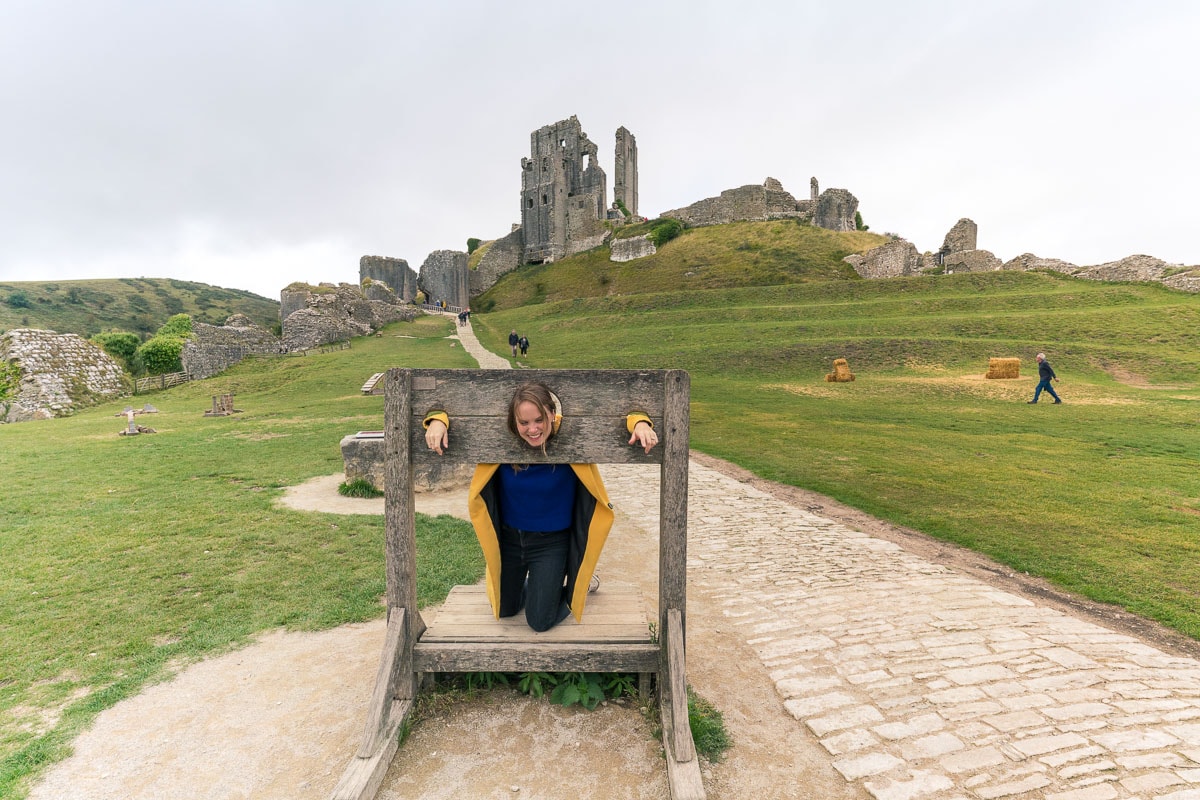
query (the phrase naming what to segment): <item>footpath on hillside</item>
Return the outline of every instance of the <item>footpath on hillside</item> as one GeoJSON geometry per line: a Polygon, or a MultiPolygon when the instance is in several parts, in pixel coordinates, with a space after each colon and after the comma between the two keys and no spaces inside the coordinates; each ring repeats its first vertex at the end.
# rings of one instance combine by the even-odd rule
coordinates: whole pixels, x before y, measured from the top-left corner
{"type": "MultiPolygon", "coordinates": [[[[878,800],[997,798],[1194,800],[1200,797],[1200,666],[1191,644],[1145,624],[1137,631],[1123,614],[1070,604],[981,558],[908,534],[809,493],[760,481],[731,465],[694,453],[689,488],[688,679],[722,711],[735,744],[724,761],[704,769],[709,798],[874,798],[878,800]]],[[[76,754],[50,771],[30,798],[325,798],[356,749],[384,633],[379,621],[314,634],[273,632],[245,649],[189,667],[177,677],[107,711],[76,741],[76,754]]],[[[633,702],[611,703],[591,713],[503,692],[438,710],[400,747],[379,798],[667,798],[665,770],[649,725],[633,702]]],[[[602,471],[618,516],[600,566],[606,584],[638,586],[651,601],[656,591],[657,467],[606,465],[602,471]]],[[[290,490],[287,504],[315,512],[347,512],[332,502],[339,475],[290,490]]],[[[465,515],[465,492],[418,496],[418,511],[465,515]]],[[[481,364],[507,361],[484,351],[467,326],[456,335],[481,364]]],[[[382,514],[382,501],[356,501],[349,513],[382,514]]]]}

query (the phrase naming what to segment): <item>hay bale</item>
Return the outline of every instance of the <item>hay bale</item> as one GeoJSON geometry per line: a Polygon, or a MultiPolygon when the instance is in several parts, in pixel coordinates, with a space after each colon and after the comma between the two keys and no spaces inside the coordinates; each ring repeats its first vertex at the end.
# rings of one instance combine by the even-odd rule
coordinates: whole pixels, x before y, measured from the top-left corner
{"type": "Polygon", "coordinates": [[[989,362],[988,371],[985,378],[990,379],[1015,379],[1020,377],[1020,358],[989,358],[989,362]]]}
{"type": "Polygon", "coordinates": [[[825,375],[826,382],[851,382],[855,380],[855,375],[849,371],[847,360],[843,358],[838,358],[833,361],[833,372],[825,375]]]}

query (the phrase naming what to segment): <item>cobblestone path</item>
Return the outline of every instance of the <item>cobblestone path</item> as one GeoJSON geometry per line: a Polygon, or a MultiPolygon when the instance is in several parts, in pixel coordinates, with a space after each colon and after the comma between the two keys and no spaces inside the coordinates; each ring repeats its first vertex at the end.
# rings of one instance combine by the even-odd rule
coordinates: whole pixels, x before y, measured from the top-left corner
{"type": "MultiPolygon", "coordinates": [[[[1033,798],[1052,800],[1107,800],[1117,798],[1200,800],[1200,661],[1164,653],[1132,637],[1037,604],[906,552],[899,547],[790,505],[693,461],[690,465],[688,582],[715,591],[723,617],[739,626],[769,672],[781,703],[822,745],[840,774],[879,800],[1033,798]]],[[[605,467],[604,476],[615,505],[647,531],[657,531],[657,467],[605,467]]]]}

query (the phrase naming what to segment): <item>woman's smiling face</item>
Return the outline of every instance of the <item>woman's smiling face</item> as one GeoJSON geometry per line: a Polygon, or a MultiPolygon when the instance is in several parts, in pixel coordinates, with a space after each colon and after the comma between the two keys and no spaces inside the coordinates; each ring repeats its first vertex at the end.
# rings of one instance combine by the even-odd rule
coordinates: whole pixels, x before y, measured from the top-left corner
{"type": "Polygon", "coordinates": [[[552,422],[538,405],[529,401],[523,401],[517,405],[515,412],[515,420],[518,434],[530,447],[542,448],[551,431],[552,422]]]}

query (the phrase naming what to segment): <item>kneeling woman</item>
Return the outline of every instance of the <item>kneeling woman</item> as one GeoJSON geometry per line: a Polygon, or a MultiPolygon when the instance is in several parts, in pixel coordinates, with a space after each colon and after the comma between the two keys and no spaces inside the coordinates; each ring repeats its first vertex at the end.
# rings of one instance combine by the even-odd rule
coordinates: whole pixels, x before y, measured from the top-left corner
{"type": "MultiPolygon", "coordinates": [[[[513,616],[524,608],[527,624],[536,631],[546,631],[571,614],[580,622],[589,587],[597,582],[595,568],[614,519],[612,508],[596,464],[479,464],[469,488],[468,510],[485,557],[487,594],[496,618],[513,616]]],[[[545,452],[546,444],[557,431],[560,421],[550,389],[540,382],[519,385],[508,408],[508,429],[528,446],[545,452]]],[[[431,411],[424,419],[427,446],[440,455],[449,445],[449,417],[444,411],[431,411]]],[[[658,441],[648,416],[636,413],[628,415],[629,444],[641,446],[648,454],[658,441]]]]}

